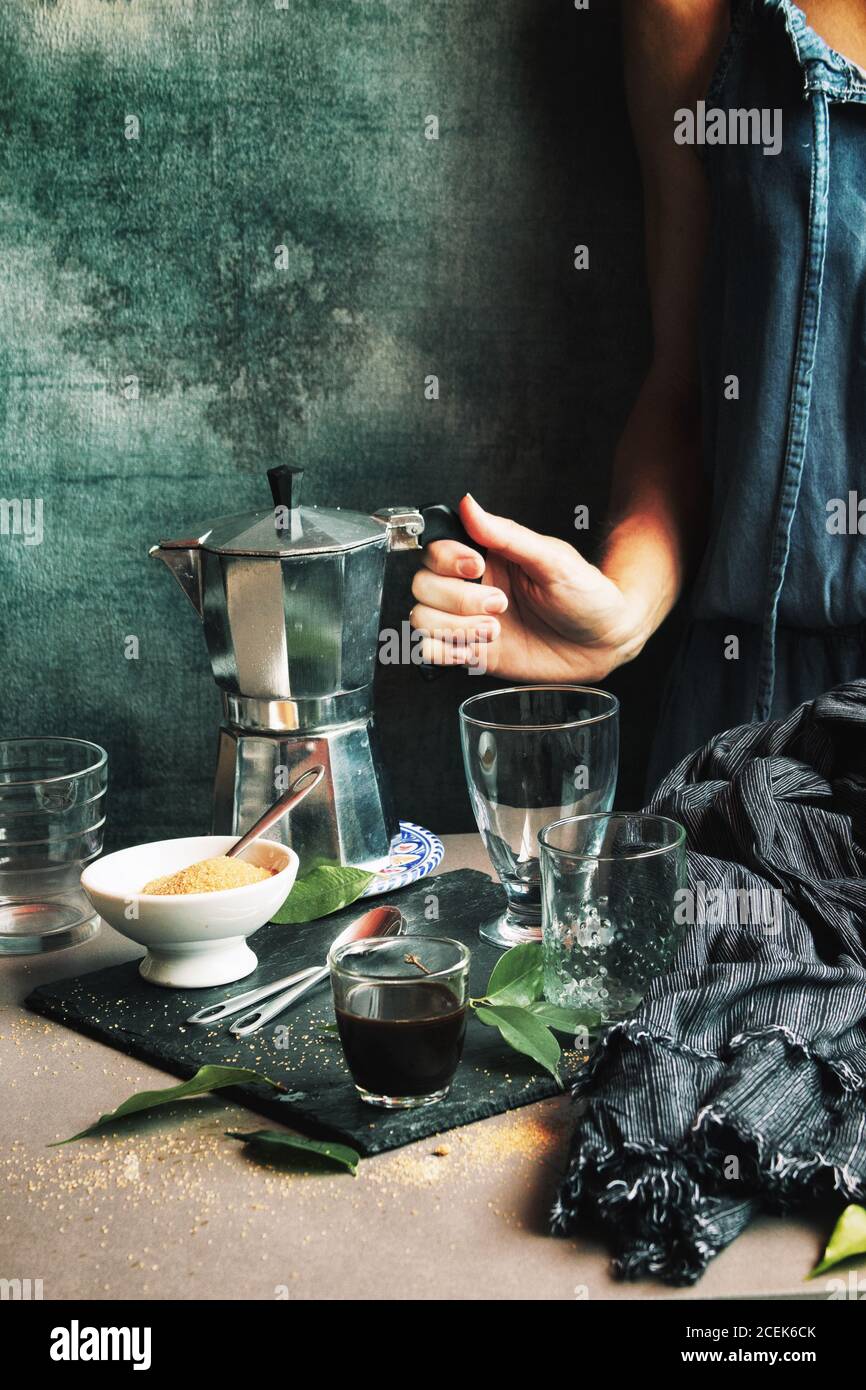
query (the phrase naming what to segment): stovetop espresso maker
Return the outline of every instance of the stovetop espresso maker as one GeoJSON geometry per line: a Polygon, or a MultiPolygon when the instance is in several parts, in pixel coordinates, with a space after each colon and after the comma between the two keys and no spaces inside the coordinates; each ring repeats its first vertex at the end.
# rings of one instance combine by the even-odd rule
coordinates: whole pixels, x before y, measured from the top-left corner
{"type": "Polygon", "coordinates": [[[243,834],[270,803],[305,769],[321,762],[328,773],[317,788],[279,826],[280,837],[298,851],[304,867],[320,859],[374,869],[384,866],[398,826],[380,766],[372,704],[386,554],[391,550],[418,549],[427,513],[431,514],[428,540],[439,537],[443,509],[386,508],[372,515],[299,505],[301,470],[283,465],[268,471],[274,509],[220,518],[203,524],[182,539],[162,541],[148,552],[166,562],[202,620],[214,677],[223,695],[224,721],[220,730],[214,793],[213,832],[243,834]]]}

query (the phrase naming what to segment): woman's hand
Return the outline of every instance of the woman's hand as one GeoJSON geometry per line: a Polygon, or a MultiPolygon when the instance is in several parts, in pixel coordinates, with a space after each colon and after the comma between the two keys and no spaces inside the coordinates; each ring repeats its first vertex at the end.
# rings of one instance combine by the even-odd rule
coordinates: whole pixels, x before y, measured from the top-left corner
{"type": "Polygon", "coordinates": [[[425,633],[421,654],[426,662],[443,665],[470,665],[509,679],[546,682],[599,679],[638,653],[649,635],[641,603],[629,599],[612,579],[587,562],[572,545],[556,538],[542,535],[513,521],[487,513],[468,493],[460,504],[460,516],[468,535],[487,551],[486,560],[468,545],[452,541],[433,542],[424,553],[424,565],[415,575],[412,592],[418,601],[411,613],[411,626],[425,633]]]}

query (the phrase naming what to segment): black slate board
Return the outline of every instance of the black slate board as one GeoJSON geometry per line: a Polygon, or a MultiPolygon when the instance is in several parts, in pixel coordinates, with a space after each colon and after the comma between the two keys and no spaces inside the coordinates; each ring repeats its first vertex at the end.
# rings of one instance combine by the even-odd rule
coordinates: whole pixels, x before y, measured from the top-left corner
{"type": "MultiPolygon", "coordinates": [[[[183,1023],[189,1015],[211,1003],[325,959],[331,941],[367,904],[354,904],[329,918],[301,926],[266,925],[249,940],[259,959],[258,971],[232,986],[184,992],[147,984],[138,974],[138,960],[37,988],[25,1003],[32,1010],[186,1079],[206,1062],[252,1067],[289,1088],[285,1096],[254,1086],[225,1092],[268,1118],[309,1133],[340,1139],[367,1156],[556,1094],[558,1089],[553,1079],[504,1044],[498,1033],[470,1017],[463,1060],[448,1097],[430,1108],[400,1112],[379,1111],[358,1100],[338,1040],[321,1032],[322,1024],[333,1021],[333,1008],[327,984],[247,1040],[230,1036],[227,1021],[211,1029],[183,1023]]],[[[500,952],[478,937],[478,926],[502,910],[502,892],[484,873],[461,870],[434,877],[376,901],[396,903],[407,918],[410,932],[461,938],[472,949],[471,994],[481,995],[500,952]]],[[[89,1111],[81,1116],[82,1127],[108,1106],[95,1097],[89,1111]]]]}

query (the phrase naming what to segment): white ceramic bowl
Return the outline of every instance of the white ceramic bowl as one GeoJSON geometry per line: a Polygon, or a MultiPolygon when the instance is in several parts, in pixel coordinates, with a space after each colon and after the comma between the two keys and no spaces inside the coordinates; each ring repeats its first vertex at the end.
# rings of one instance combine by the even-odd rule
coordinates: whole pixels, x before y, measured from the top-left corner
{"type": "Polygon", "coordinates": [[[177,988],[213,987],[243,978],[255,969],[258,961],[245,938],[269,921],[288,896],[297,875],[298,857],[292,849],[267,839],[256,840],[241,856],[253,864],[278,870],[270,879],[230,889],[190,894],[145,894],[140,889],[152,879],[173,873],[203,859],[222,855],[238,839],[233,835],[178,838],[148,843],[115,852],[93,862],[81,875],[81,884],[96,910],[115,930],[148,949],[140,965],[141,976],[156,984],[177,988]]]}

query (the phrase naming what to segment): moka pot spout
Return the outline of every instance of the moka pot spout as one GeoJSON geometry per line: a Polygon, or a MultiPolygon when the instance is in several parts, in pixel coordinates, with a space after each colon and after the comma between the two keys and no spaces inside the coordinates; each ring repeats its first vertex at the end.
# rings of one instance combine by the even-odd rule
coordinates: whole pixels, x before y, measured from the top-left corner
{"type": "Polygon", "coordinates": [[[202,556],[199,539],[185,539],[174,541],[163,541],[149,549],[149,555],[163,561],[169,569],[197,612],[199,619],[203,617],[202,556]]]}

